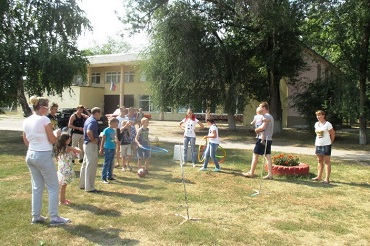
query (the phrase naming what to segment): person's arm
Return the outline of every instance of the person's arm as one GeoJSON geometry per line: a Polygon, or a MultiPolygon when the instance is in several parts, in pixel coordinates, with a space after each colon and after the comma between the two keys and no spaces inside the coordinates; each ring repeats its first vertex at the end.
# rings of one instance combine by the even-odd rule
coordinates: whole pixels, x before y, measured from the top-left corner
{"type": "Polygon", "coordinates": [[[135,141],[138,146],[138,147],[142,147],[142,146],[139,142],[139,138],[142,132],[142,128],[140,128],[136,135],[135,140],[135,141]]]}
{"type": "Polygon", "coordinates": [[[264,131],[267,126],[267,124],[268,122],[263,121],[263,124],[257,128],[255,130],[256,134],[257,133],[264,131]]]}
{"type": "Polygon", "coordinates": [[[103,135],[102,140],[100,146],[100,150],[99,152],[102,156],[104,152],[104,146],[106,139],[106,135],[103,135]]]}
{"type": "Polygon", "coordinates": [[[71,152],[75,155],[79,154],[80,152],[81,154],[81,149],[77,147],[75,147],[67,146],[67,150],[70,152],[71,152]]]}
{"type": "Polygon", "coordinates": [[[217,138],[217,132],[218,131],[214,130],[212,131],[212,135],[208,135],[204,137],[206,138],[217,138]]]}
{"type": "Polygon", "coordinates": [[[29,145],[29,141],[27,139],[26,134],[27,133],[23,132],[23,140],[24,144],[28,147],[29,145]]]}
{"type": "Polygon", "coordinates": [[[186,128],[182,126],[184,122],[185,121],[181,121],[179,125],[179,127],[183,130],[186,128]]]}
{"type": "Polygon", "coordinates": [[[331,143],[333,143],[335,138],[335,132],[333,128],[329,130],[330,137],[331,141],[331,143]]]}
{"type": "Polygon", "coordinates": [[[200,121],[196,122],[199,124],[201,130],[202,129],[204,128],[204,124],[200,121]]]}
{"type": "Polygon", "coordinates": [[[48,141],[53,144],[54,144],[58,141],[58,137],[61,133],[61,130],[60,129],[54,132],[57,134],[55,136],[51,123],[48,123],[45,127],[46,135],[47,133],[48,141]]]}
{"type": "Polygon", "coordinates": [[[94,143],[98,144],[98,138],[94,138],[94,135],[92,130],[88,129],[86,132],[87,136],[92,143],[94,143]]]}

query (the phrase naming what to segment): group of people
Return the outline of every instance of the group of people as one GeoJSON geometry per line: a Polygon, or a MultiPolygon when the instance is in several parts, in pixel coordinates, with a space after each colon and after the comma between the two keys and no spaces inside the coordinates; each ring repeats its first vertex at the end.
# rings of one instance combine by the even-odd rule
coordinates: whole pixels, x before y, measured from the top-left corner
{"type": "MultiPolygon", "coordinates": [[[[28,148],[26,162],[31,173],[32,195],[32,218],[31,223],[44,223],[47,218],[41,215],[42,197],[45,183],[48,190],[50,225],[63,225],[71,221],[58,215],[58,204],[71,204],[70,200],[66,199],[66,186],[74,179],[73,162],[75,156],[79,156],[81,164],[79,187],[87,192],[95,193],[99,192],[95,187],[95,179],[97,170],[99,153],[104,156],[104,162],[102,170],[101,181],[106,184],[111,180],[115,180],[113,176],[115,154],[117,156],[117,165],[122,159],[122,170],[131,169],[130,163],[132,154],[136,151],[138,160],[138,168],[143,168],[145,172],[149,173],[150,148],[149,133],[149,120],[141,115],[135,115],[133,108],[120,107],[120,115],[109,120],[109,126],[99,134],[97,121],[101,118],[102,113],[100,108],[96,107],[92,108],[90,113],[84,114],[85,107],[79,106],[76,113],[71,116],[68,126],[73,130],[72,136],[67,132],[63,132],[57,127],[55,114],[59,105],[52,103],[49,114],[49,102],[47,98],[34,96],[29,99],[33,109],[33,114],[24,120],[23,127],[23,141],[28,148]],[[58,170],[55,169],[54,158],[58,161],[58,170]],[[139,123],[140,127],[137,132],[135,125],[139,123]],[[77,143],[73,144],[74,138],[77,143]]],[[[242,174],[246,177],[251,178],[255,177],[256,166],[260,156],[264,155],[268,165],[268,173],[264,178],[273,180],[271,152],[272,138],[274,126],[274,119],[269,113],[269,106],[267,102],[262,102],[257,109],[257,116],[252,123],[257,125],[255,129],[257,140],[255,144],[251,166],[249,171],[242,174]]],[[[322,180],[324,162],[326,166],[326,175],[324,182],[329,184],[331,169],[330,163],[331,147],[335,137],[335,133],[331,123],[325,120],[325,112],[319,109],[316,113],[318,121],[315,125],[316,139],[315,143],[318,162],[318,176],[312,179],[318,181],[322,180]]],[[[196,167],[197,159],[197,153],[195,147],[196,131],[204,128],[203,124],[194,116],[193,111],[189,109],[186,116],[180,123],[180,128],[184,130],[184,162],[186,162],[189,142],[191,147],[191,160],[193,167],[196,167]]],[[[204,137],[208,142],[204,153],[204,162],[199,171],[206,171],[211,157],[216,167],[212,170],[218,173],[221,169],[216,154],[220,141],[217,125],[213,119],[206,119],[209,128],[208,135],[204,137]]]]}

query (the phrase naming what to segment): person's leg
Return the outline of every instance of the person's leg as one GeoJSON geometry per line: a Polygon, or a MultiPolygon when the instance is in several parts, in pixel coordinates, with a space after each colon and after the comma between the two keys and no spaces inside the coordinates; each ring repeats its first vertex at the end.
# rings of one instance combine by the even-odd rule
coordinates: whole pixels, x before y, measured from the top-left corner
{"type": "Polygon", "coordinates": [[[32,151],[28,151],[27,153],[26,162],[30,171],[31,175],[32,195],[32,211],[31,213],[33,218],[31,219],[34,221],[39,220],[41,215],[42,202],[42,198],[43,192],[45,185],[44,179],[39,169],[34,165],[35,159],[36,153],[32,151]]]}
{"type": "Polygon", "coordinates": [[[189,137],[184,136],[183,149],[183,163],[186,163],[187,161],[187,156],[188,146],[190,139],[189,137]]]}
{"type": "MultiPolygon", "coordinates": [[[[88,161],[87,158],[87,154],[85,154],[84,157],[83,162],[81,166],[80,173],[80,180],[79,185],[80,189],[85,189],[86,172],[86,166],[88,161]]],[[[84,144],[83,147],[85,153],[87,152],[86,147],[88,146],[84,144]]]]}
{"type": "MultiPolygon", "coordinates": [[[[116,147],[116,167],[120,167],[120,156],[121,158],[120,151],[121,147],[118,143],[116,147]]],[[[123,159],[122,160],[123,162],[123,159]]],[[[124,168],[124,165],[123,166],[124,168]]]]}
{"type": "Polygon", "coordinates": [[[66,201],[65,192],[66,194],[66,186],[68,185],[64,184],[62,185],[60,185],[60,198],[59,200],[60,204],[64,204],[66,201]]]}
{"type": "Polygon", "coordinates": [[[330,157],[330,156],[323,156],[323,162],[325,163],[326,167],[326,176],[324,182],[326,183],[330,183],[331,166],[330,157]]]}
{"type": "Polygon", "coordinates": [[[218,146],[218,144],[211,143],[209,144],[210,146],[210,155],[214,163],[216,168],[215,170],[218,169],[220,169],[219,163],[217,158],[216,155],[217,150],[218,146]]]}
{"type": "Polygon", "coordinates": [[[113,169],[114,165],[113,165],[115,158],[115,149],[110,149],[109,153],[110,157],[110,161],[108,163],[108,179],[113,179],[113,169]]]}
{"type": "MultiPolygon", "coordinates": [[[[72,147],[78,147],[83,151],[84,151],[83,148],[79,147],[79,143],[80,135],[82,134],[78,134],[74,133],[72,135],[72,142],[71,140],[72,144],[72,147]]],[[[80,154],[79,153],[78,158],[80,158],[80,154]]],[[[75,159],[74,157],[73,159],[75,159]]]]}
{"type": "Polygon", "coordinates": [[[40,170],[42,175],[44,178],[48,192],[49,211],[50,219],[52,220],[57,218],[58,216],[59,193],[59,183],[56,169],[52,154],[53,153],[50,151],[45,152],[38,152],[40,156],[39,160],[40,160],[39,170],[40,170]]]}
{"type": "Polygon", "coordinates": [[[207,169],[208,163],[209,163],[210,153],[210,148],[211,150],[210,144],[208,144],[204,153],[205,157],[204,163],[202,168],[199,170],[203,170],[207,169]]]}
{"type": "Polygon", "coordinates": [[[82,134],[78,134],[80,138],[79,139],[79,147],[81,150],[81,152],[79,154],[79,162],[82,163],[84,155],[83,145],[84,143],[84,135],[82,134]]]}
{"type": "Polygon", "coordinates": [[[320,181],[322,178],[323,168],[323,164],[324,156],[322,155],[317,155],[318,165],[318,172],[317,177],[313,178],[313,180],[320,181]]]}
{"type": "Polygon", "coordinates": [[[108,161],[110,161],[108,150],[109,149],[104,148],[104,161],[102,171],[101,179],[104,181],[106,181],[108,178],[108,167],[109,169],[108,161]]]}
{"type": "Polygon", "coordinates": [[[126,166],[130,169],[128,170],[132,171],[132,168],[130,164],[131,160],[132,152],[131,145],[128,145],[126,151],[126,166]]]}
{"type": "Polygon", "coordinates": [[[271,154],[266,154],[265,157],[267,164],[268,170],[268,174],[263,178],[267,179],[271,179],[273,178],[272,167],[272,163],[271,154]]]}
{"type": "Polygon", "coordinates": [[[195,165],[196,161],[196,154],[197,154],[195,146],[196,138],[190,138],[191,153],[192,155],[192,164],[195,165]]]}
{"type": "Polygon", "coordinates": [[[90,143],[86,145],[86,150],[85,154],[87,158],[86,159],[85,178],[85,191],[91,191],[95,190],[94,183],[97,169],[98,159],[98,145],[93,143],[90,143]]]}

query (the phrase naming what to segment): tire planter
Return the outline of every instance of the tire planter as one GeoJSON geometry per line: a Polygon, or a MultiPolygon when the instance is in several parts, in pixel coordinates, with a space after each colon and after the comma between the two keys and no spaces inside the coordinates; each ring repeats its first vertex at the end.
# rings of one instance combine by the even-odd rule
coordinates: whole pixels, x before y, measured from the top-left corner
{"type": "MultiPolygon", "coordinates": [[[[295,166],[288,166],[272,165],[272,171],[273,175],[289,175],[287,176],[294,175],[299,175],[304,176],[309,174],[309,165],[304,163],[299,163],[299,165],[295,166]]],[[[265,165],[265,169],[268,170],[267,165],[265,165]]]]}

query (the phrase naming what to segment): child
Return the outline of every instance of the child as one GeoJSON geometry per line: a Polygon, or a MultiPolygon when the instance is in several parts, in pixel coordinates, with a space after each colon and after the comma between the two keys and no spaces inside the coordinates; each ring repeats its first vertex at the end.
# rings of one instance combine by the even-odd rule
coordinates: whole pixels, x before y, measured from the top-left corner
{"type": "Polygon", "coordinates": [[[58,176],[60,187],[60,204],[68,205],[71,203],[69,199],[68,201],[65,196],[67,184],[71,183],[75,177],[75,173],[74,173],[72,160],[76,157],[75,156],[82,151],[78,148],[69,146],[71,139],[70,135],[67,133],[62,133],[59,138],[57,143],[55,147],[55,155],[57,156],[58,168],[58,176]]]}
{"type": "Polygon", "coordinates": [[[220,141],[218,133],[218,129],[213,119],[207,119],[207,124],[209,128],[209,132],[208,136],[203,137],[205,138],[209,138],[209,142],[206,149],[204,153],[205,157],[204,163],[202,168],[199,169],[199,171],[203,171],[207,170],[207,166],[209,161],[210,156],[215,164],[214,172],[218,172],[221,171],[218,161],[216,157],[216,152],[219,145],[220,141]]]}
{"type": "Polygon", "coordinates": [[[102,139],[100,147],[100,152],[99,152],[102,156],[104,153],[104,162],[102,172],[102,183],[107,184],[110,182],[107,180],[115,180],[113,177],[113,164],[115,155],[116,145],[116,129],[118,126],[119,120],[115,118],[111,118],[109,121],[109,127],[105,128],[102,133],[102,139]]]}
{"type": "MultiPolygon", "coordinates": [[[[253,125],[254,123],[255,127],[256,128],[257,128],[263,124],[263,122],[265,122],[268,120],[264,118],[263,113],[263,109],[261,107],[257,107],[256,112],[256,116],[255,114],[253,121],[249,124],[253,125]]],[[[264,134],[264,131],[263,131],[256,135],[256,138],[260,138],[261,140],[261,144],[264,145],[265,145],[266,142],[264,134]]]]}
{"type": "Polygon", "coordinates": [[[132,153],[131,144],[132,143],[131,139],[130,126],[131,128],[131,123],[132,122],[123,120],[121,124],[123,126],[119,129],[117,129],[117,138],[120,144],[120,154],[122,158],[122,163],[123,167],[122,168],[122,172],[126,171],[127,166],[131,172],[132,168],[130,165],[131,157],[132,153]],[[127,165],[126,162],[126,157],[127,159],[127,165]]]}
{"type": "Polygon", "coordinates": [[[138,169],[142,168],[141,167],[141,160],[144,160],[146,174],[148,174],[149,161],[150,155],[151,157],[150,150],[144,149],[145,148],[150,148],[149,135],[149,130],[148,126],[149,124],[149,120],[145,117],[141,119],[141,121],[142,127],[139,129],[135,138],[135,141],[138,147],[137,151],[138,163],[138,169]]]}
{"type": "Polygon", "coordinates": [[[139,129],[142,125],[141,124],[141,120],[144,116],[144,113],[142,112],[142,108],[139,108],[137,115],[137,120],[139,123],[139,129]]]}

